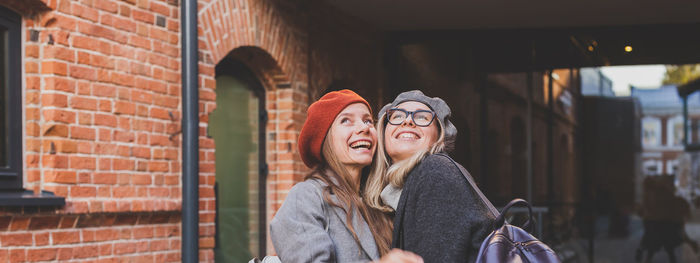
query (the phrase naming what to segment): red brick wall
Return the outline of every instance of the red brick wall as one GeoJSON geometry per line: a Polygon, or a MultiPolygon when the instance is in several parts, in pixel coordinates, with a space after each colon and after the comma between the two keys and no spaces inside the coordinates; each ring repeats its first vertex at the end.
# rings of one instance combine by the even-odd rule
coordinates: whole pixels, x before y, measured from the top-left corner
{"type": "MultiPolygon", "coordinates": [[[[180,137],[180,66],[179,5],[175,0],[11,0],[0,4],[17,11],[24,16],[23,62],[24,66],[24,134],[25,189],[46,190],[66,198],[66,206],[59,208],[0,208],[0,262],[53,260],[146,261],[179,261],[181,188],[180,137]],[[38,32],[37,41],[29,37],[38,32]]],[[[296,140],[309,102],[336,79],[354,79],[359,93],[368,96],[381,94],[380,43],[375,33],[366,30],[366,26],[342,15],[321,1],[303,3],[284,1],[243,0],[199,0],[200,92],[200,260],[212,262],[215,243],[215,165],[214,141],[206,136],[207,117],[215,108],[215,65],[226,57],[243,62],[258,76],[266,90],[266,102],[269,118],[266,128],[268,175],[266,216],[268,222],[282,203],[292,185],[302,179],[308,171],[296,152],[296,140]],[[309,13],[335,14],[309,16],[309,13]]],[[[274,252],[268,241],[268,254],[274,252]]],[[[369,97],[371,101],[380,101],[379,97],[369,97]]]]}
{"type": "Polygon", "coordinates": [[[77,2],[61,0],[54,9],[35,20],[26,19],[26,35],[35,30],[39,32],[39,41],[24,41],[26,85],[25,93],[26,125],[25,157],[27,166],[25,183],[28,188],[48,190],[68,198],[68,204],[61,213],[157,211],[170,211],[180,209],[179,162],[179,64],[178,11],[177,7],[160,1],[139,1],[139,4],[101,0],[77,2]],[[162,16],[166,22],[164,28],[155,24],[155,16],[162,16]]]}
{"type": "Polygon", "coordinates": [[[0,249],[0,262],[53,261],[78,261],[97,260],[101,262],[124,261],[149,262],[168,262],[179,261],[180,255],[179,249],[180,245],[179,237],[180,217],[179,213],[132,213],[128,214],[37,215],[26,215],[4,216],[0,217],[0,241],[3,245],[0,249]]]}
{"type": "Polygon", "coordinates": [[[0,213],[0,261],[93,260],[107,261],[126,260],[159,262],[179,260],[180,238],[180,167],[179,106],[180,102],[179,27],[179,7],[164,1],[134,1],[91,0],[87,1],[48,0],[44,1],[8,1],[5,6],[18,11],[25,16],[23,38],[25,139],[24,144],[25,175],[24,184],[26,189],[51,191],[66,198],[67,206],[54,209],[41,208],[3,209],[0,213]],[[29,37],[38,31],[38,40],[29,37]]]}

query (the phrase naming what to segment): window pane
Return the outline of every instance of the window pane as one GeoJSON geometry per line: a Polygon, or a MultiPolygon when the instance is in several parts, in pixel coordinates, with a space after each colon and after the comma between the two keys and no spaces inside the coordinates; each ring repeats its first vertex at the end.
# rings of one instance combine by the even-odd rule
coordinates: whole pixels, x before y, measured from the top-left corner
{"type": "Polygon", "coordinates": [[[8,189],[16,190],[22,188],[22,178],[21,125],[21,85],[21,17],[12,11],[0,6],[0,170],[3,174],[0,178],[0,191],[8,189]]]}
{"type": "Polygon", "coordinates": [[[217,187],[218,241],[215,251],[215,258],[217,262],[247,262],[250,258],[260,256],[261,238],[260,225],[264,223],[264,211],[260,211],[260,204],[265,201],[260,199],[259,169],[258,106],[259,101],[244,83],[235,78],[225,75],[216,78],[217,85],[216,94],[217,106],[215,111],[209,116],[209,135],[213,137],[215,142],[215,162],[217,187]]]}
{"type": "Polygon", "coordinates": [[[7,115],[10,111],[8,108],[8,101],[7,101],[9,89],[7,88],[8,82],[6,71],[7,59],[7,47],[6,42],[8,41],[7,36],[7,30],[0,27],[0,167],[7,167],[8,145],[8,140],[7,131],[8,127],[7,122],[7,115]]]}

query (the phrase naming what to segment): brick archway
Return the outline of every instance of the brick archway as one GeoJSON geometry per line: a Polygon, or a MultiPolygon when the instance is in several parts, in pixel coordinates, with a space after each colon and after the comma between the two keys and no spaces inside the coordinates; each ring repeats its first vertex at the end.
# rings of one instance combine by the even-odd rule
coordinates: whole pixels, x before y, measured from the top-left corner
{"type": "MultiPolygon", "coordinates": [[[[306,82],[306,73],[300,65],[305,65],[307,60],[306,55],[306,41],[299,33],[300,29],[292,26],[299,24],[294,21],[286,21],[285,16],[278,11],[278,6],[268,1],[233,0],[215,0],[202,7],[199,12],[200,38],[206,45],[206,53],[213,64],[217,64],[220,60],[241,48],[245,50],[252,47],[257,48],[266,53],[277,63],[280,74],[274,77],[289,82],[301,81],[306,82]]],[[[257,52],[250,52],[247,54],[254,54],[257,52]]]]}
{"type": "MultiPolygon", "coordinates": [[[[268,115],[268,121],[266,127],[266,156],[268,167],[266,202],[267,201],[266,222],[269,222],[286,197],[288,191],[294,183],[301,180],[307,171],[296,151],[296,139],[306,116],[305,111],[309,101],[307,68],[308,62],[308,48],[304,25],[306,21],[294,16],[292,11],[281,3],[271,3],[267,1],[237,0],[214,0],[201,6],[199,12],[200,66],[200,76],[202,83],[200,90],[200,99],[204,109],[200,116],[200,126],[207,126],[207,117],[216,107],[216,93],[215,66],[225,59],[230,59],[243,63],[254,73],[265,89],[265,104],[268,115]]],[[[200,144],[200,150],[206,158],[200,160],[200,167],[207,167],[199,176],[206,178],[200,186],[200,192],[208,193],[200,196],[200,200],[208,204],[205,211],[200,213],[206,214],[206,220],[200,221],[201,237],[206,245],[203,249],[206,258],[212,258],[214,245],[215,227],[214,218],[216,214],[214,205],[216,201],[213,192],[215,171],[214,160],[214,140],[201,136],[205,143],[200,144]]],[[[272,243],[268,240],[267,250],[269,255],[274,253],[272,243]]]]}
{"type": "Polygon", "coordinates": [[[289,76],[279,65],[277,61],[267,52],[260,47],[250,46],[243,46],[235,49],[228,53],[220,62],[225,58],[231,59],[242,63],[252,70],[253,72],[262,83],[266,91],[273,92],[279,89],[284,89],[290,87],[291,84],[289,76]]]}

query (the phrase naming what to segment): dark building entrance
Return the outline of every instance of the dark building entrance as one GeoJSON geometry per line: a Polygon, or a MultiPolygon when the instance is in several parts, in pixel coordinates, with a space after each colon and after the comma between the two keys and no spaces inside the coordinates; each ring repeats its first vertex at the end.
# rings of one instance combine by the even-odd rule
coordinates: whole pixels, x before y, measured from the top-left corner
{"type": "Polygon", "coordinates": [[[226,58],[216,66],[216,101],[217,107],[209,116],[209,136],[214,138],[216,150],[216,194],[217,210],[215,260],[219,262],[246,262],[253,257],[264,256],[266,252],[265,179],[266,174],[264,153],[265,139],[264,89],[253,73],[244,65],[229,58],[226,58]]]}

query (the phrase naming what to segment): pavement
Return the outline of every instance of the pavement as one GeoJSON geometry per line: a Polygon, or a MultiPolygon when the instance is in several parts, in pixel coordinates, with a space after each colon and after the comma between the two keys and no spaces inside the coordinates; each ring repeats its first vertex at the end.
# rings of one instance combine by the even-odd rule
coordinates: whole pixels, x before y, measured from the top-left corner
{"type": "MultiPolygon", "coordinates": [[[[627,237],[610,237],[606,235],[607,218],[599,218],[597,225],[597,234],[594,243],[594,262],[599,263],[636,263],[635,256],[636,250],[639,246],[643,233],[642,221],[640,217],[636,216],[630,217],[629,234],[627,237]]],[[[685,243],[680,246],[675,248],[674,253],[678,262],[689,263],[700,263],[700,255],[696,255],[689,244],[685,243]]],[[[685,226],[686,232],[690,238],[700,243],[700,216],[695,215],[685,226]]],[[[649,263],[666,263],[670,262],[667,253],[662,249],[655,253],[653,257],[649,263]]],[[[581,241],[582,244],[588,244],[585,241],[581,241]]]]}

